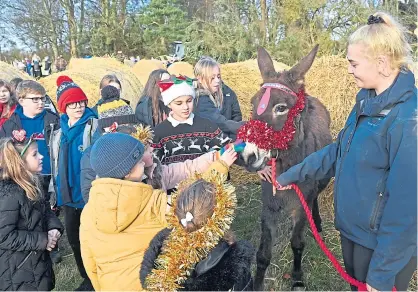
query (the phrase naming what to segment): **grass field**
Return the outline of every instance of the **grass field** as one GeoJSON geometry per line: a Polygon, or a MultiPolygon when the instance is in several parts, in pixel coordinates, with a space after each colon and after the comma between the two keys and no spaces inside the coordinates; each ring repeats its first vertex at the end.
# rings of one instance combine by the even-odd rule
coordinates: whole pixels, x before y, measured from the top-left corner
{"type": "MultiPolygon", "coordinates": [[[[317,245],[309,229],[306,232],[306,247],[303,259],[303,267],[305,274],[305,284],[308,290],[327,291],[335,291],[348,290],[349,287],[336,272],[328,260],[317,245]]],[[[250,182],[249,184],[237,187],[238,206],[235,220],[232,227],[239,239],[243,239],[250,240],[256,248],[258,248],[260,233],[261,186],[250,182]]],[[[265,290],[269,291],[290,290],[291,284],[290,276],[292,264],[292,253],[289,242],[290,226],[290,222],[289,218],[284,217],[279,227],[279,236],[274,248],[272,263],[268,269],[265,281],[265,290]]],[[[55,267],[56,275],[56,291],[65,291],[73,290],[78,286],[81,281],[77,271],[74,259],[65,237],[61,242],[62,253],[64,257],[63,261],[55,267]]],[[[330,192],[324,192],[324,196],[321,197],[320,203],[323,222],[323,230],[322,235],[327,245],[341,262],[341,252],[338,232],[334,228],[333,221],[332,198],[327,194],[330,192]]],[[[409,290],[417,292],[416,275],[411,283],[409,290]]]]}

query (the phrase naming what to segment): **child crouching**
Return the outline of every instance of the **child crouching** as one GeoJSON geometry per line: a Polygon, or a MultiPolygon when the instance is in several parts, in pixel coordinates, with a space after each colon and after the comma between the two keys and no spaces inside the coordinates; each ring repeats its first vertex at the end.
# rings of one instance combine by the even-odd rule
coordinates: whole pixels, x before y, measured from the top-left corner
{"type": "Polygon", "coordinates": [[[171,291],[175,290],[198,291],[225,291],[232,290],[237,291],[252,290],[251,264],[254,253],[254,249],[248,241],[236,241],[229,229],[232,222],[236,204],[235,188],[224,183],[226,177],[214,171],[204,175],[198,175],[180,184],[177,192],[173,194],[173,211],[168,218],[168,224],[171,229],[164,229],[152,240],[146,252],[141,266],[140,277],[143,287],[148,290],[171,291]]]}
{"type": "MultiPolygon", "coordinates": [[[[165,216],[169,207],[166,193],[160,190],[155,190],[150,186],[141,182],[144,178],[144,146],[140,141],[126,134],[118,133],[113,133],[99,138],[93,146],[91,151],[90,158],[93,169],[100,178],[93,181],[88,202],[81,216],[80,236],[81,242],[81,251],[84,265],[95,290],[133,290],[137,291],[142,289],[138,276],[143,255],[153,237],[160,231],[168,225],[165,216]]],[[[230,150],[223,155],[223,159],[214,163],[212,167],[226,173],[235,159],[236,153],[230,150]]]]}

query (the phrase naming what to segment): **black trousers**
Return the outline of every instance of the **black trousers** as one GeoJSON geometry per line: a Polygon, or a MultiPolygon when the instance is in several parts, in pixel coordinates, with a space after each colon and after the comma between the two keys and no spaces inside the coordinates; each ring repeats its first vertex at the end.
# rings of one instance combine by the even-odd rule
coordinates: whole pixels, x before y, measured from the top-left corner
{"type": "Polygon", "coordinates": [[[88,279],[88,277],[84,267],[81,255],[79,235],[80,219],[81,213],[83,209],[73,208],[74,207],[63,206],[64,220],[65,228],[67,235],[68,240],[74,255],[78,270],[80,274],[84,279],[88,279]]]}
{"type": "MultiPolygon", "coordinates": [[[[373,250],[367,248],[357,244],[352,241],[341,235],[341,240],[343,257],[345,268],[348,274],[359,281],[366,282],[367,272],[368,274],[369,265],[373,254],[373,250]]],[[[417,257],[413,257],[410,261],[397,275],[395,281],[395,286],[398,291],[405,291],[408,289],[409,283],[415,270],[417,266],[417,257]]],[[[351,286],[351,291],[357,291],[357,287],[351,286]]]]}

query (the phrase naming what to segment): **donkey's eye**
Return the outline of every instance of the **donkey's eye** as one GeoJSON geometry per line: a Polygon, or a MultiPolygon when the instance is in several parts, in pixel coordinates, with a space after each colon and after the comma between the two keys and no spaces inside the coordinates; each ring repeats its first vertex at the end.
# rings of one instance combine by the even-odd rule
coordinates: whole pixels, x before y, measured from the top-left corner
{"type": "Polygon", "coordinates": [[[287,113],[288,111],[287,105],[285,104],[278,104],[274,106],[274,110],[273,108],[275,114],[279,115],[283,115],[287,113]]]}

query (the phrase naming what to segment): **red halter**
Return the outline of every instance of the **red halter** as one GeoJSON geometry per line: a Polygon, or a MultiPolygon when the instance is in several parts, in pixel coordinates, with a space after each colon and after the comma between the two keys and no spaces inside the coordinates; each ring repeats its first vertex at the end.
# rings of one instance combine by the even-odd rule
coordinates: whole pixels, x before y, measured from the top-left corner
{"type": "Polygon", "coordinates": [[[271,126],[264,122],[257,120],[251,120],[240,128],[237,133],[237,138],[255,144],[258,148],[266,150],[278,149],[281,150],[287,150],[289,146],[288,144],[294,139],[294,135],[296,131],[295,124],[295,119],[302,112],[305,107],[305,93],[303,89],[296,93],[285,85],[278,83],[266,83],[261,87],[267,89],[263,95],[257,108],[257,114],[260,115],[264,113],[267,108],[271,95],[271,89],[277,89],[297,97],[296,103],[289,111],[287,115],[287,119],[282,129],[277,131],[274,130],[271,126]]]}

